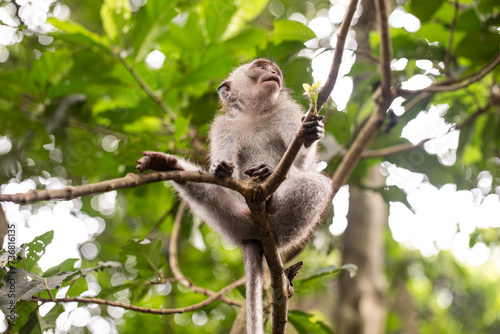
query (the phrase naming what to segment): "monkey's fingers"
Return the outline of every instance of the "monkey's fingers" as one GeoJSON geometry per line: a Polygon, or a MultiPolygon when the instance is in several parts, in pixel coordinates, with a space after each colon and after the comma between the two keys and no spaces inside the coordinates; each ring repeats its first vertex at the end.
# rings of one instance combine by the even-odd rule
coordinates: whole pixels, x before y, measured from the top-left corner
{"type": "Polygon", "coordinates": [[[149,169],[149,165],[150,159],[148,156],[145,156],[136,161],[137,164],[136,169],[141,172],[143,172],[149,169]]]}
{"type": "Polygon", "coordinates": [[[227,162],[223,160],[220,160],[220,161],[214,164],[211,169],[212,171],[217,177],[222,178],[229,177],[232,175],[234,168],[234,164],[230,162],[227,162]]]}
{"type": "MultiPolygon", "coordinates": [[[[323,115],[315,115],[317,116],[312,116],[312,118],[308,121],[321,121],[325,118],[324,117],[323,115]]],[[[301,118],[302,123],[303,122],[306,116],[304,114],[301,118]]]]}

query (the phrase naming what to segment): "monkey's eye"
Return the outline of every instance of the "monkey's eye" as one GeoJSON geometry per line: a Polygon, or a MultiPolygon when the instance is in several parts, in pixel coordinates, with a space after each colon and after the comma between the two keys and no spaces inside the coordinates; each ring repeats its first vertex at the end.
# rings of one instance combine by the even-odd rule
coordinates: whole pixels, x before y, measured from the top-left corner
{"type": "Polygon", "coordinates": [[[266,66],[264,65],[259,65],[258,68],[260,68],[264,70],[266,70],[266,66]]]}

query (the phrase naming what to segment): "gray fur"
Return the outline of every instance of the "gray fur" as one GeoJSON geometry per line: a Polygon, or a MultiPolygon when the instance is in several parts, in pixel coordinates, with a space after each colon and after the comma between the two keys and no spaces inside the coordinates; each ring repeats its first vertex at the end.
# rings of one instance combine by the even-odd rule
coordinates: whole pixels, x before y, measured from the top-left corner
{"type": "MultiPolygon", "coordinates": [[[[216,117],[212,124],[209,136],[210,142],[210,159],[213,164],[223,160],[234,164],[233,177],[243,180],[249,177],[242,172],[260,161],[275,169],[288,146],[301,126],[302,109],[289,95],[285,87],[276,92],[268,93],[251,87],[258,86],[245,74],[249,64],[241,66],[231,74],[226,82],[231,90],[229,94],[225,84],[221,93],[222,113],[216,117]]],[[[173,183],[182,198],[188,202],[192,210],[197,214],[229,242],[242,247],[247,278],[247,326],[249,334],[262,334],[262,323],[262,250],[257,232],[244,199],[239,193],[216,185],[189,182],[183,185],[173,183]]],[[[303,146],[290,170],[287,178],[273,195],[269,209],[271,222],[274,228],[280,251],[303,246],[310,238],[320,222],[322,213],[328,204],[332,189],[329,178],[316,171],[317,157],[317,141],[307,148],[303,146]]],[[[179,163],[187,170],[199,170],[199,167],[179,159],[179,163]]]]}

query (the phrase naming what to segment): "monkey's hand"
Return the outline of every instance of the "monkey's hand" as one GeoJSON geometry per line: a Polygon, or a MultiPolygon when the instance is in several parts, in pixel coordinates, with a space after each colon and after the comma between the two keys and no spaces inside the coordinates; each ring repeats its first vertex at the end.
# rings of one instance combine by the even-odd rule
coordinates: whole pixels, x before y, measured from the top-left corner
{"type": "Polygon", "coordinates": [[[232,174],[235,166],[232,162],[228,162],[224,160],[218,160],[218,161],[211,164],[210,171],[212,173],[216,175],[214,176],[221,178],[230,177],[232,174]]]}
{"type": "Polygon", "coordinates": [[[137,163],[136,169],[143,172],[150,169],[154,171],[162,171],[181,170],[185,170],[180,164],[176,156],[171,155],[160,152],[147,151],[143,151],[143,157],[136,161],[137,163]]]}
{"type": "Polygon", "coordinates": [[[265,179],[272,174],[273,170],[271,167],[266,164],[262,162],[258,162],[260,163],[255,164],[251,167],[244,170],[244,174],[245,174],[251,177],[257,177],[261,180],[265,179]]]}
{"type": "MultiPolygon", "coordinates": [[[[307,147],[311,146],[314,142],[323,138],[325,130],[324,129],[324,125],[322,121],[325,117],[322,115],[316,115],[318,116],[313,116],[311,120],[307,122],[303,122],[300,130],[301,134],[305,140],[304,142],[304,146],[307,147]]],[[[304,120],[305,116],[303,116],[302,121],[304,120]]]]}

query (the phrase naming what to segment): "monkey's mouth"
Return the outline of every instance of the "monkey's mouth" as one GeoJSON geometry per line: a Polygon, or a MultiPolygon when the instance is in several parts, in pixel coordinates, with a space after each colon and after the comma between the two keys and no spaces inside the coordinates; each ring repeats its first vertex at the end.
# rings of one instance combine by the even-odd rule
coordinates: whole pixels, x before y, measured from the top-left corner
{"type": "Polygon", "coordinates": [[[271,82],[273,81],[277,83],[278,87],[281,87],[281,81],[279,77],[277,76],[272,75],[272,76],[267,77],[263,78],[262,82],[271,82]]]}

